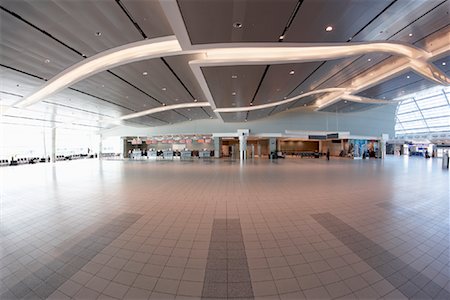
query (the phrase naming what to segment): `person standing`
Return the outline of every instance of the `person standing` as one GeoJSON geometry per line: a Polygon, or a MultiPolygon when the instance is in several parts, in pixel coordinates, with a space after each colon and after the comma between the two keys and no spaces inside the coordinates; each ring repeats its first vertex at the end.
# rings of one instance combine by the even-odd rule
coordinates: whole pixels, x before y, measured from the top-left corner
{"type": "Polygon", "coordinates": [[[326,157],[329,162],[330,159],[330,153],[329,148],[327,148],[326,157]]]}

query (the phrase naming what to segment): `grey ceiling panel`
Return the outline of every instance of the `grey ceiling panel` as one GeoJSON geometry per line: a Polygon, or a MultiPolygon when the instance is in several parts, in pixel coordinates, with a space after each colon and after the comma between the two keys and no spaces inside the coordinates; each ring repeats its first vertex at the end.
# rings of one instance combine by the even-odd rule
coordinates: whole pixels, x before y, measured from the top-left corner
{"type": "Polygon", "coordinates": [[[299,83],[300,85],[291,92],[287,97],[292,97],[308,91],[316,89],[324,82],[329,78],[330,78],[340,71],[342,68],[348,65],[353,61],[350,57],[345,59],[331,60],[325,62],[313,73],[305,80],[299,83]]]}
{"type": "Polygon", "coordinates": [[[414,44],[419,47],[425,47],[424,38],[435,32],[437,30],[449,25],[449,4],[444,1],[440,0],[438,1],[425,1],[421,11],[422,14],[418,20],[412,19],[410,15],[405,15],[405,19],[409,21],[414,21],[408,26],[404,28],[391,37],[390,40],[400,41],[414,44]],[[435,6],[429,12],[428,8],[434,4],[435,6]]]}
{"type": "Polygon", "coordinates": [[[23,1],[7,0],[1,2],[6,8],[14,12],[29,22],[47,32],[54,37],[87,56],[91,56],[107,49],[143,39],[139,32],[125,14],[117,3],[113,1],[63,1],[49,0],[43,1],[27,0],[23,1]],[[97,32],[101,32],[101,35],[96,35],[97,32]]]}
{"type": "Polygon", "coordinates": [[[220,113],[220,115],[224,121],[225,122],[231,122],[229,123],[236,122],[245,122],[245,120],[247,116],[247,112],[240,112],[236,113],[220,113]]]}
{"type": "MultiPolygon", "coordinates": [[[[428,12],[445,1],[445,0],[412,1],[409,0],[397,0],[390,6],[379,16],[366,26],[363,30],[353,37],[352,41],[359,42],[359,41],[382,40],[386,40],[392,38],[396,33],[400,33],[402,29],[408,27],[409,24],[418,20],[428,12]]],[[[417,36],[420,36],[420,32],[424,30],[431,32],[433,28],[416,28],[413,33],[413,37],[408,40],[409,42],[417,40],[417,36]]],[[[400,34],[397,38],[401,36],[400,34]]]]}
{"type": "Polygon", "coordinates": [[[248,106],[253,98],[263,74],[266,66],[262,65],[255,65],[253,66],[231,66],[209,67],[203,67],[202,70],[207,83],[217,107],[230,107],[234,106],[239,107],[248,106]],[[236,78],[232,78],[232,76],[237,76],[236,78]],[[233,93],[237,93],[234,96],[233,93]]]}
{"type": "Polygon", "coordinates": [[[310,75],[321,63],[319,62],[306,62],[308,63],[294,64],[282,64],[270,65],[270,66],[255,98],[254,105],[263,104],[282,100],[286,96],[310,75]],[[294,70],[294,75],[289,73],[294,70]]]}
{"type": "Polygon", "coordinates": [[[341,100],[341,101],[334,103],[334,104],[324,108],[319,111],[333,112],[342,113],[346,113],[357,112],[367,110],[378,106],[380,105],[372,104],[358,103],[347,101],[345,101],[341,100]]]}
{"type": "Polygon", "coordinates": [[[177,111],[187,117],[192,120],[204,119],[208,119],[210,116],[214,116],[214,113],[210,114],[207,113],[206,110],[202,110],[202,108],[185,108],[183,109],[177,109],[177,111]]]}
{"type": "Polygon", "coordinates": [[[189,121],[189,117],[186,116],[179,113],[179,110],[169,110],[171,111],[166,111],[153,114],[152,113],[152,117],[154,117],[170,124],[181,122],[189,121]]]}
{"type": "Polygon", "coordinates": [[[168,105],[172,104],[188,102],[193,102],[192,98],[186,90],[161,59],[152,59],[120,66],[111,70],[115,74],[125,79],[146,93],[159,101],[168,105]],[[148,72],[146,76],[143,75],[144,72],[148,72]]]}
{"type": "Polygon", "coordinates": [[[372,87],[358,94],[358,95],[371,98],[386,99],[392,99],[414,92],[422,90],[435,85],[435,83],[424,79],[419,75],[411,71],[407,73],[394,78],[372,87]]]}
{"type": "Polygon", "coordinates": [[[312,95],[301,98],[294,102],[290,103],[289,108],[293,108],[302,106],[306,106],[313,105],[317,99],[326,94],[314,94],[316,95],[312,95]]]}
{"type": "Polygon", "coordinates": [[[106,99],[114,103],[130,109],[132,111],[140,111],[159,106],[160,104],[146,95],[108,72],[101,72],[75,84],[72,88],[83,91],[101,98],[106,99]]]}
{"type": "Polygon", "coordinates": [[[191,55],[183,55],[166,57],[165,59],[169,65],[186,87],[195,99],[196,99],[200,102],[207,101],[189,65],[189,61],[201,58],[203,56],[196,54],[191,55]]]}
{"type": "Polygon", "coordinates": [[[126,9],[144,32],[148,38],[152,38],[164,36],[173,35],[172,30],[163,12],[159,1],[129,0],[121,0],[123,4],[126,9]]]}
{"type": "Polygon", "coordinates": [[[52,39],[44,35],[39,31],[14,17],[2,10],[1,9],[0,14],[1,25],[0,28],[0,60],[1,64],[47,79],[52,77],[66,68],[82,60],[80,56],[66,48],[52,39]],[[51,60],[46,64],[46,59],[51,60]]]}
{"type": "Polygon", "coordinates": [[[357,76],[381,62],[390,57],[391,56],[386,54],[380,53],[374,53],[372,54],[364,55],[351,60],[351,63],[347,64],[340,70],[330,77],[319,86],[320,88],[345,87],[350,84],[352,79],[357,76]]]}
{"type": "Polygon", "coordinates": [[[251,121],[264,118],[268,116],[270,116],[269,115],[273,109],[274,108],[265,108],[267,109],[262,109],[251,111],[248,112],[248,116],[247,117],[248,121],[251,121]]]}
{"type": "Polygon", "coordinates": [[[435,65],[437,67],[443,71],[443,72],[447,72],[450,71],[450,56],[446,56],[446,57],[441,58],[433,62],[435,65]]]}
{"type": "Polygon", "coordinates": [[[124,121],[123,122],[124,125],[132,126],[136,127],[156,126],[166,125],[169,123],[158,119],[151,116],[143,116],[141,117],[135,118],[124,121]]]}
{"type": "Polygon", "coordinates": [[[192,44],[216,43],[239,42],[276,42],[283,31],[298,1],[296,0],[279,0],[275,1],[271,0],[216,0],[212,1],[196,0],[179,0],[178,4],[181,12],[192,44]],[[237,22],[242,24],[242,28],[236,28],[232,25],[237,22]]]}
{"type": "Polygon", "coordinates": [[[288,104],[279,105],[275,107],[273,107],[271,112],[269,113],[270,117],[272,115],[274,115],[281,112],[288,110],[288,108],[293,104],[291,103],[286,103],[288,104]]]}
{"type": "Polygon", "coordinates": [[[387,7],[393,0],[366,0],[362,1],[358,0],[336,1],[320,0],[305,0],[300,7],[300,9],[293,21],[285,38],[285,42],[346,42],[367,25],[370,21],[387,7]],[[333,30],[329,32],[326,31],[327,26],[332,26],[333,30]]]}

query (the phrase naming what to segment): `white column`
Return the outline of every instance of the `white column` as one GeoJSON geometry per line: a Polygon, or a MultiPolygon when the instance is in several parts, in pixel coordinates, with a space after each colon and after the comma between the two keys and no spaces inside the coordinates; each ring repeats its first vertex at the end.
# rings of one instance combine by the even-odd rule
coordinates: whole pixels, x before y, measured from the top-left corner
{"type": "Polygon", "coordinates": [[[99,137],[99,143],[98,158],[101,159],[102,159],[102,143],[103,137],[102,139],[102,134],[100,134],[99,137]]]}
{"type": "Polygon", "coordinates": [[[247,149],[246,151],[247,145],[247,136],[243,134],[239,135],[240,155],[240,160],[244,160],[246,159],[246,155],[247,149]]]}
{"type": "Polygon", "coordinates": [[[51,135],[52,139],[51,156],[51,160],[54,164],[56,161],[56,127],[53,127],[52,129],[52,133],[51,135]]]}
{"type": "Polygon", "coordinates": [[[221,138],[217,137],[214,137],[214,157],[216,158],[220,158],[221,156],[221,138]]]}

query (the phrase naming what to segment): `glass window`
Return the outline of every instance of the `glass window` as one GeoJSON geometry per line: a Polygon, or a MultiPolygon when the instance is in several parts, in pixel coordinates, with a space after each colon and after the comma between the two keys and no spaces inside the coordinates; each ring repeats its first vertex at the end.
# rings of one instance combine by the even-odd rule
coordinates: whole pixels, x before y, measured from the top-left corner
{"type": "Polygon", "coordinates": [[[395,127],[396,135],[426,133],[435,132],[450,131],[450,87],[437,86],[432,88],[418,92],[414,94],[406,95],[396,99],[400,101],[400,102],[397,108],[396,123],[395,127]]]}

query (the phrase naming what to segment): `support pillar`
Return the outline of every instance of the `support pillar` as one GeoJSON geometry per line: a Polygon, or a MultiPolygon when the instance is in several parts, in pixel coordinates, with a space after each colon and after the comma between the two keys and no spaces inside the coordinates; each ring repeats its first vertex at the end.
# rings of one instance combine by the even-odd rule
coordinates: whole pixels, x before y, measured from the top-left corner
{"type": "Polygon", "coordinates": [[[240,156],[240,160],[244,160],[246,159],[247,151],[247,137],[245,135],[241,135],[239,136],[240,156]]]}
{"type": "Polygon", "coordinates": [[[221,143],[222,144],[221,138],[217,137],[214,137],[214,157],[216,158],[220,158],[222,155],[221,143]]]}
{"type": "Polygon", "coordinates": [[[52,142],[51,145],[51,162],[55,163],[56,161],[56,127],[54,127],[52,128],[51,137],[52,142]]]}
{"type": "Polygon", "coordinates": [[[102,158],[102,142],[103,138],[101,133],[99,136],[99,144],[98,157],[101,161],[102,158]]]}
{"type": "Polygon", "coordinates": [[[270,138],[269,141],[269,155],[274,152],[277,152],[277,142],[276,138],[270,138]]]}

